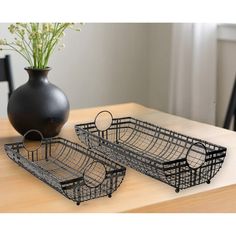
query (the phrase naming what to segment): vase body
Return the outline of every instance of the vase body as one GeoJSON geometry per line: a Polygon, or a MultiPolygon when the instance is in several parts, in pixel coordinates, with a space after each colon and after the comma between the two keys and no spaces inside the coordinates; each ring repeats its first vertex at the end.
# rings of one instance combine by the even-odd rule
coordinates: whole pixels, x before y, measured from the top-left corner
{"type": "Polygon", "coordinates": [[[67,98],[65,94],[56,86],[49,82],[47,76],[50,68],[43,69],[39,69],[25,68],[29,75],[29,79],[26,83],[15,90],[11,96],[9,100],[7,109],[8,111],[8,117],[11,123],[16,130],[23,136],[28,130],[33,129],[40,131],[45,138],[52,137],[58,135],[62,127],[68,119],[69,111],[69,103],[67,98]]]}

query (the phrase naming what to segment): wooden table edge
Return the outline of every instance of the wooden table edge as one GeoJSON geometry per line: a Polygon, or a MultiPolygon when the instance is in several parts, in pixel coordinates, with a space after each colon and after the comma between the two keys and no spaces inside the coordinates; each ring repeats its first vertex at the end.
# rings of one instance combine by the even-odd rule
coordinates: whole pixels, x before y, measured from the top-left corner
{"type": "Polygon", "coordinates": [[[138,208],[131,209],[122,213],[236,213],[236,183],[231,185],[215,189],[178,198],[153,204],[138,208]]]}

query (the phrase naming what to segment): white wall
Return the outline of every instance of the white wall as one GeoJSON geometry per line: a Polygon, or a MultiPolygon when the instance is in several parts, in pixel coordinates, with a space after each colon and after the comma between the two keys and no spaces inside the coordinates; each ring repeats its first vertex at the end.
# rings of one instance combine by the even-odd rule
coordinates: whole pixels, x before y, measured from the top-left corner
{"type": "MultiPolygon", "coordinates": [[[[125,24],[98,23],[94,24],[85,24],[80,32],[67,31],[65,39],[66,49],[61,52],[56,51],[51,60],[50,65],[53,69],[49,75],[50,81],[54,83],[64,90],[70,100],[71,108],[78,108],[127,102],[135,102],[164,111],[168,111],[170,59],[171,53],[172,24],[125,24]]],[[[218,70],[216,120],[217,126],[222,126],[224,119],[232,88],[236,71],[236,41],[219,40],[218,45],[218,70]]],[[[14,80],[17,87],[22,84],[27,80],[27,74],[23,69],[26,65],[25,61],[14,52],[12,55],[12,65],[14,80]]],[[[5,83],[0,83],[0,116],[6,116],[7,92],[7,87],[5,83]]],[[[0,38],[8,36],[7,29],[7,24],[0,24],[0,38]]],[[[1,51],[0,56],[5,55],[1,51]]]]}
{"type": "MultiPolygon", "coordinates": [[[[82,28],[82,32],[67,31],[64,40],[66,47],[62,52],[56,51],[48,65],[53,68],[49,75],[50,81],[62,88],[67,95],[72,109],[75,108],[89,107],[101,105],[128,102],[137,102],[148,106],[148,75],[147,71],[148,59],[148,52],[149,26],[145,24],[102,24],[85,24],[82,28]]],[[[27,75],[23,68],[28,65],[22,58],[15,53],[11,53],[13,74],[16,87],[27,81],[27,75]]],[[[7,86],[0,82],[0,92],[1,96],[0,103],[0,116],[6,116],[7,92],[7,86]]],[[[0,38],[9,36],[7,29],[8,24],[0,24],[0,38]]],[[[0,52],[0,56],[4,56],[5,52],[0,52]]]]}
{"type": "Polygon", "coordinates": [[[170,64],[171,60],[171,44],[172,28],[172,24],[164,23],[162,24],[150,24],[149,29],[149,63],[148,67],[149,75],[148,98],[148,102],[149,106],[166,112],[168,111],[169,93],[170,64]]]}

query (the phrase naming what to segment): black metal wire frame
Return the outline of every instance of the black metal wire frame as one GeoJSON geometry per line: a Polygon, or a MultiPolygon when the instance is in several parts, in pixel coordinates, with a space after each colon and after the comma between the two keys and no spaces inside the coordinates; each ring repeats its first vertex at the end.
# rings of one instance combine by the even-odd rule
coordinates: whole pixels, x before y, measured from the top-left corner
{"type": "Polygon", "coordinates": [[[8,88],[9,90],[8,95],[8,99],[10,98],[11,94],[12,94],[14,89],[14,85],[11,70],[11,64],[10,55],[6,55],[4,58],[0,58],[0,82],[2,82],[6,81],[8,84],[8,88]]]}
{"type": "Polygon", "coordinates": [[[194,138],[166,129],[160,127],[150,123],[135,119],[131,117],[125,117],[123,118],[113,118],[111,126],[106,131],[99,131],[94,122],[76,125],[75,130],[81,141],[89,147],[104,153],[111,159],[123,165],[128,166],[138,171],[161,181],[175,187],[176,191],[187,188],[204,183],[210,183],[210,181],[220,169],[224,161],[226,154],[226,148],[198,139],[194,138]]]}
{"type": "Polygon", "coordinates": [[[94,152],[68,140],[57,137],[59,138],[43,139],[41,147],[33,151],[28,151],[24,146],[23,142],[14,143],[5,145],[5,150],[7,154],[11,159],[34,175],[38,178],[46,183],[68,198],[74,201],[79,205],[81,202],[100,197],[106,196],[111,197],[113,192],[119,187],[122,182],[125,175],[126,169],[113,161],[106,158],[103,154],[94,152]]]}

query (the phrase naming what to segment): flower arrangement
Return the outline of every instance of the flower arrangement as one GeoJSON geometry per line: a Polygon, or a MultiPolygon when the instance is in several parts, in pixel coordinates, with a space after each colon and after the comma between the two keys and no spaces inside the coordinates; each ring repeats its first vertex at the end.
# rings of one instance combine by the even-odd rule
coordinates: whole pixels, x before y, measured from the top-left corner
{"type": "MultiPolygon", "coordinates": [[[[15,24],[11,24],[8,28],[9,32],[14,35],[14,39],[10,42],[5,39],[0,39],[0,50],[10,50],[15,51],[21,55],[29,64],[31,68],[43,69],[47,67],[49,59],[53,52],[55,48],[59,43],[65,34],[64,32],[67,28],[77,30],[75,31],[80,31],[80,29],[75,27],[75,24],[71,23],[17,23],[15,24]]],[[[64,43],[59,45],[59,50],[65,47],[64,43]]]]}

